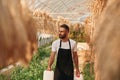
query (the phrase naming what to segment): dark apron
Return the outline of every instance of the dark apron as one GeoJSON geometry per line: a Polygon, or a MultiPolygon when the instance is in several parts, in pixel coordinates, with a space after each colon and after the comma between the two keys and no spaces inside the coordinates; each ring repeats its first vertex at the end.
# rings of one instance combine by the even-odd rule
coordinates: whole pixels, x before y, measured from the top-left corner
{"type": "Polygon", "coordinates": [[[62,49],[61,46],[61,42],[62,42],[60,39],[60,46],[58,52],[56,65],[54,75],[54,80],[73,80],[74,76],[73,78],[74,73],[73,68],[73,64],[71,51],[71,47],[70,40],[69,41],[69,45],[70,49],[62,49]]]}

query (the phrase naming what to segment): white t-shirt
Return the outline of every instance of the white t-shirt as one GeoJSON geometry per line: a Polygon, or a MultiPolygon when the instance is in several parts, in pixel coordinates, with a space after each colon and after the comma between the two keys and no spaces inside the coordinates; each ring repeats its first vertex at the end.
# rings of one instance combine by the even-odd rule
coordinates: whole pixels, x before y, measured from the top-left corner
{"type": "MultiPolygon", "coordinates": [[[[52,44],[52,52],[58,53],[58,52],[60,45],[60,39],[55,40],[52,44]]],[[[77,46],[76,41],[75,41],[71,39],[68,40],[70,40],[71,49],[72,53],[75,52],[77,52],[77,46]]],[[[65,41],[67,42],[61,42],[61,48],[64,49],[70,49],[69,42],[69,41],[65,41]]]]}

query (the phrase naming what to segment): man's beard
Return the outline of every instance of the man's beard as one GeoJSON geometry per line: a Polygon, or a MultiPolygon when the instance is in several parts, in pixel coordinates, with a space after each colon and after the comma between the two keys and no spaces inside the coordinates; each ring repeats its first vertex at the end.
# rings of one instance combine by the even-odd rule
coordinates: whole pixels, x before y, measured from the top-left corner
{"type": "Polygon", "coordinates": [[[59,34],[59,38],[61,39],[64,39],[66,36],[66,34],[62,35],[59,34]]]}

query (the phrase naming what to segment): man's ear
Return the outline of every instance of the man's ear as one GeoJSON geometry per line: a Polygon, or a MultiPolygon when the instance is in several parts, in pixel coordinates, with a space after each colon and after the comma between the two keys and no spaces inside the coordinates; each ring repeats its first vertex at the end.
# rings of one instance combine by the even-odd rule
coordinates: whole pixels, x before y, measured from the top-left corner
{"type": "Polygon", "coordinates": [[[70,34],[68,33],[70,32],[66,31],[67,34],[70,34]]]}
{"type": "Polygon", "coordinates": [[[68,32],[70,31],[66,30],[67,33],[70,33],[68,32]]]}

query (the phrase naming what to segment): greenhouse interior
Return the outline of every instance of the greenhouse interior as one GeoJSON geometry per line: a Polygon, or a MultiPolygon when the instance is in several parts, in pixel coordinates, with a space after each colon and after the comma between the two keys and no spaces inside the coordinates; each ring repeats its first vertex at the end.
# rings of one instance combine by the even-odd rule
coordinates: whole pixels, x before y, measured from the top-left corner
{"type": "Polygon", "coordinates": [[[0,0],[0,80],[120,80],[120,41],[120,0],[0,0]]]}

